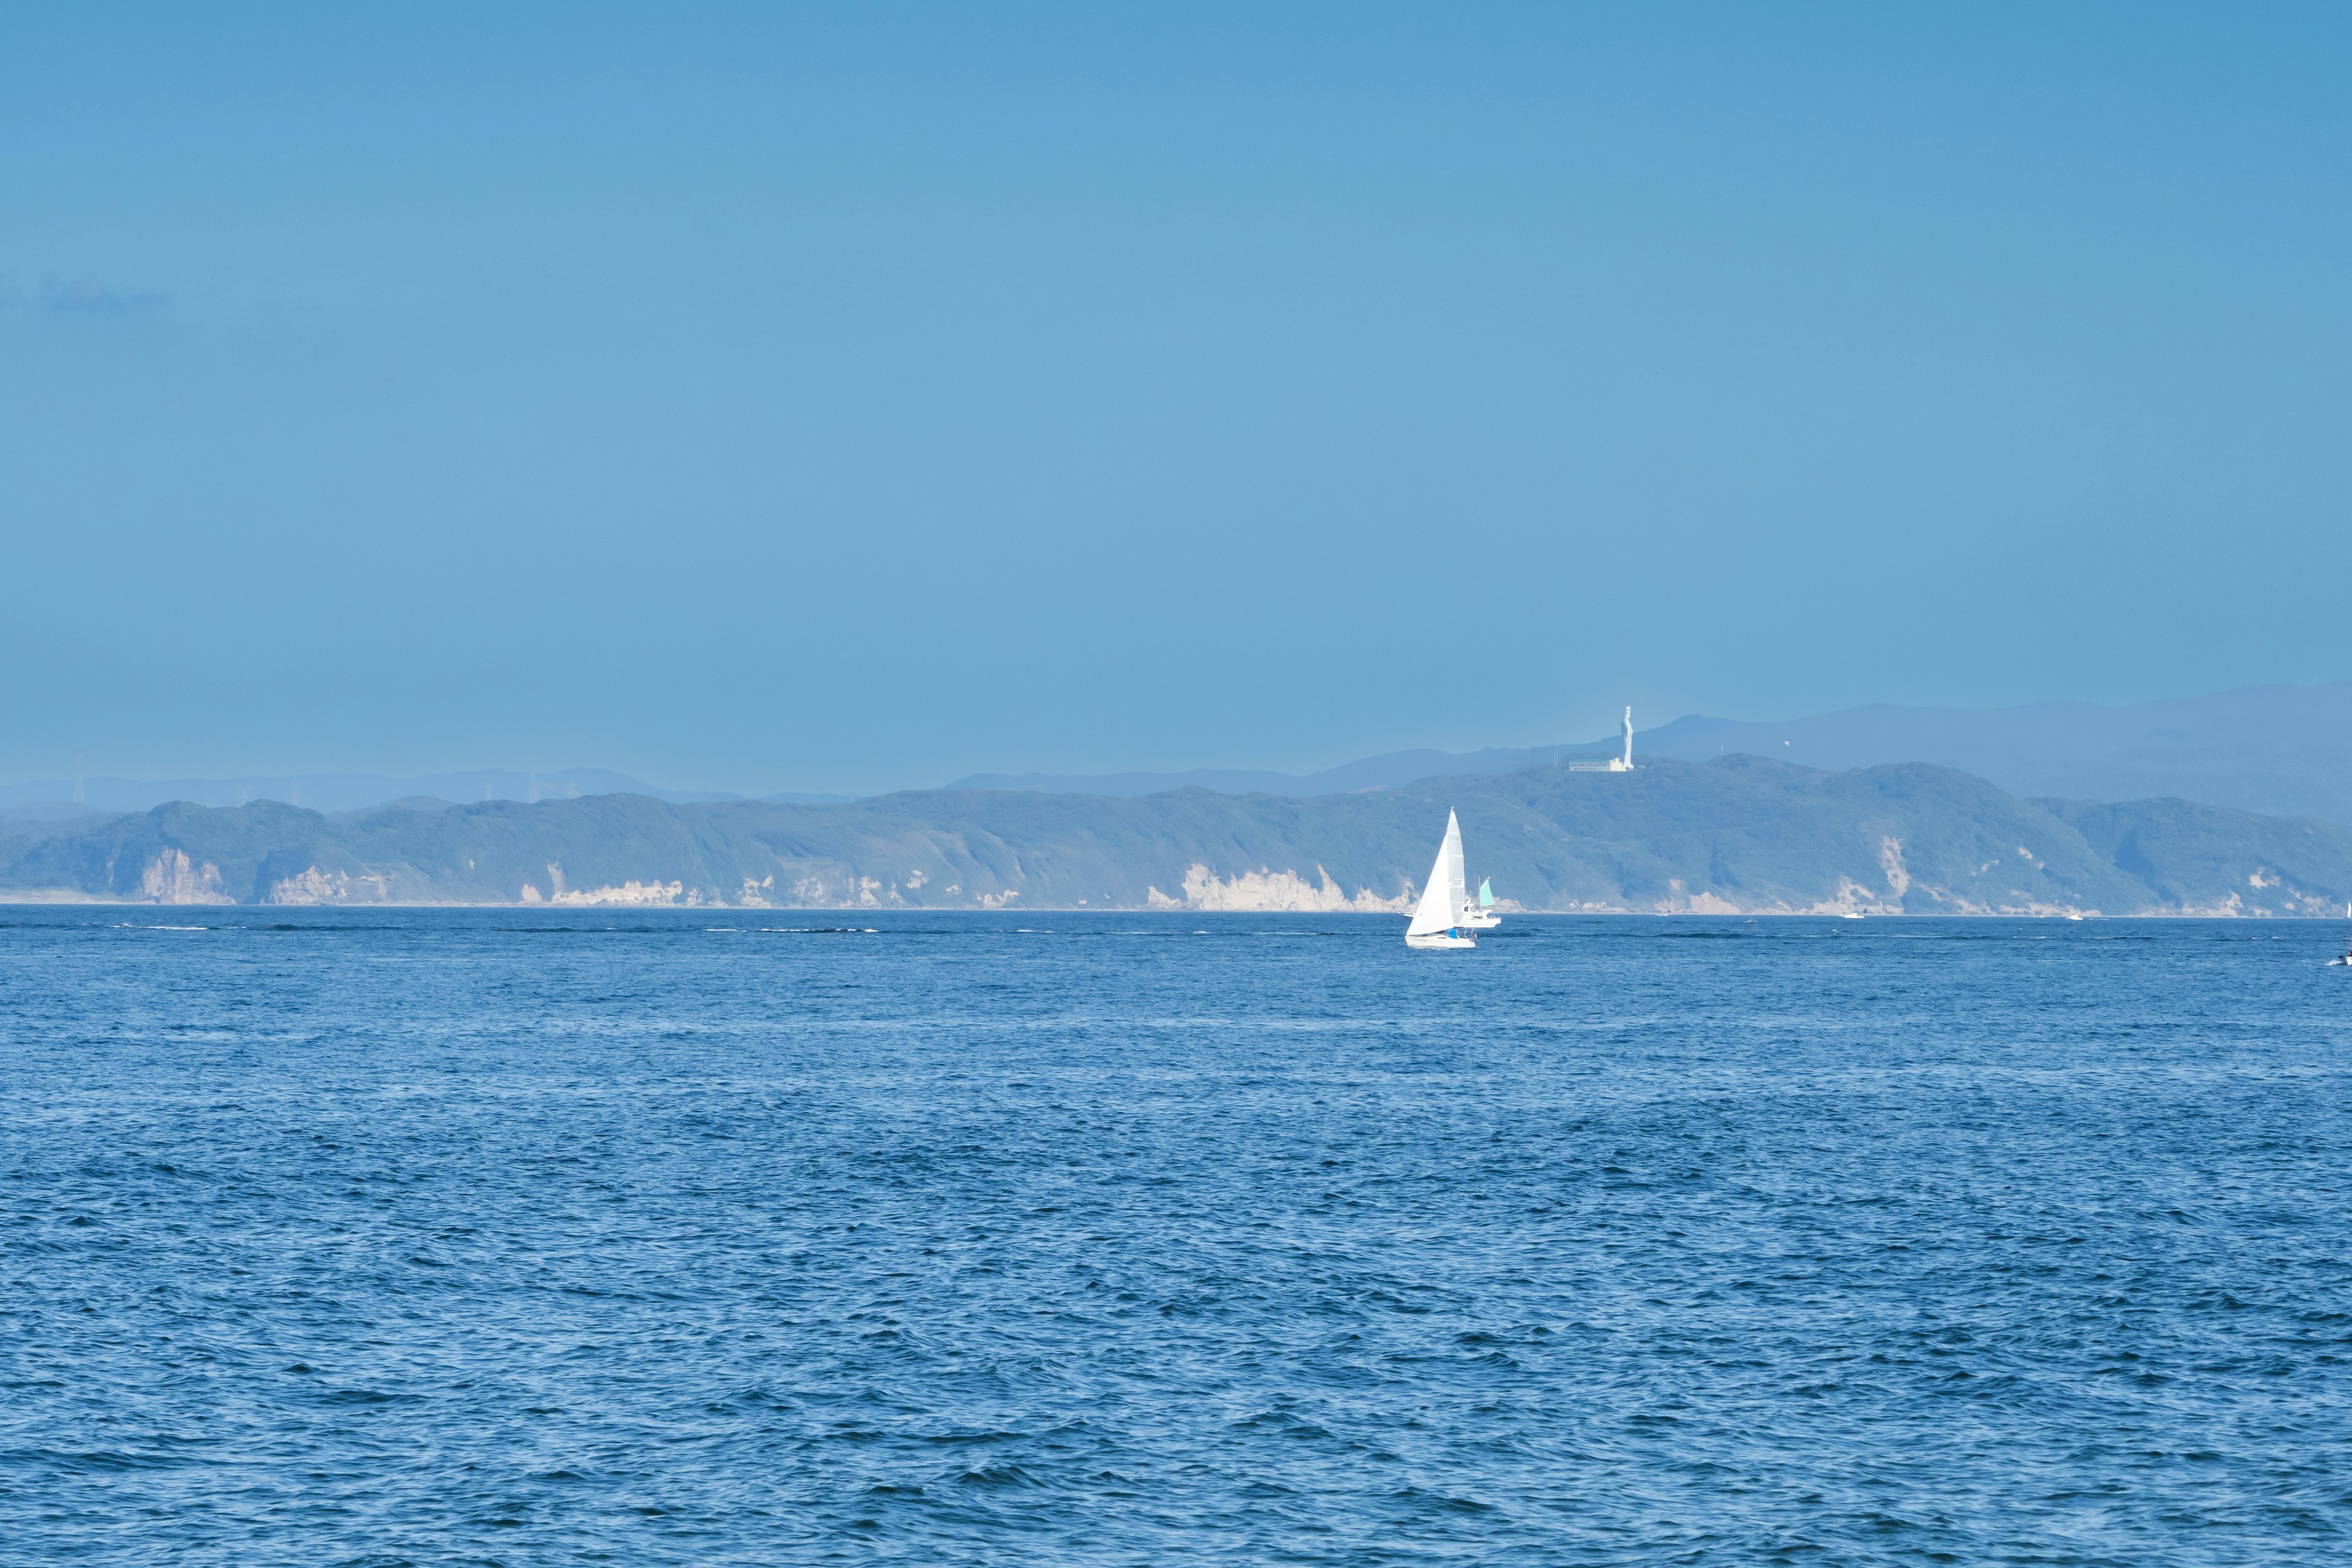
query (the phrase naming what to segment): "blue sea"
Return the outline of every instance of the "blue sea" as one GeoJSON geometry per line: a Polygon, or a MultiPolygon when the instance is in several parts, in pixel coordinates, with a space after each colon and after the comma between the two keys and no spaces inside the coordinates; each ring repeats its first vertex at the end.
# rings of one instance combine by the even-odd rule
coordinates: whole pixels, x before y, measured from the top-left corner
{"type": "Polygon", "coordinates": [[[0,1559],[82,1563],[1785,1563],[2286,1564],[2352,1560],[2352,970],[2325,968],[2345,931],[2326,922],[1516,918],[1468,953],[1409,953],[1393,917],[179,910],[0,910],[0,1559]]]}

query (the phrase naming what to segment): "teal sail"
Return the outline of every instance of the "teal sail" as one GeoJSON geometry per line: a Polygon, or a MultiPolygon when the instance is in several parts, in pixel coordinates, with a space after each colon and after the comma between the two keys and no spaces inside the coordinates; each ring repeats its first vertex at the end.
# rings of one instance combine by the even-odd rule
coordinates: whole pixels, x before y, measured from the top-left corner
{"type": "Polygon", "coordinates": [[[1481,909],[1491,909],[1496,902],[1491,888],[1491,878],[1482,880],[1478,892],[1478,901],[1481,909]]]}

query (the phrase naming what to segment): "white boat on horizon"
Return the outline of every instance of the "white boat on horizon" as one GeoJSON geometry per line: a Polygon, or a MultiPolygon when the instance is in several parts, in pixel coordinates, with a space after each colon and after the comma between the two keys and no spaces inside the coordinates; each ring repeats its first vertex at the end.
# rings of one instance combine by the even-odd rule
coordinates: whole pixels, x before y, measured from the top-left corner
{"type": "Polygon", "coordinates": [[[1409,948],[1435,950],[1475,948],[1475,940],[1462,924],[1462,912],[1469,901],[1457,816],[1450,808],[1447,824],[1432,872],[1413,913],[1404,939],[1409,948]]]}
{"type": "Polygon", "coordinates": [[[1489,877],[1482,881],[1475,900],[1466,898],[1462,906],[1460,923],[1464,928],[1475,931],[1494,929],[1501,924],[1501,916],[1494,911],[1495,901],[1489,877]]]}

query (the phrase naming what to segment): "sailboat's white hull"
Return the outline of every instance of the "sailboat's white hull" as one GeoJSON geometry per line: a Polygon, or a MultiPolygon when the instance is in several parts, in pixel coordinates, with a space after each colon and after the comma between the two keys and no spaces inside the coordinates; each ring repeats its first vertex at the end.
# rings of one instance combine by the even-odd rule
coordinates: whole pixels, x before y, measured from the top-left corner
{"type": "Polygon", "coordinates": [[[1433,950],[1474,948],[1475,940],[1463,931],[1462,912],[1470,902],[1464,868],[1458,823],[1455,814],[1449,809],[1445,831],[1429,878],[1416,905],[1405,936],[1408,947],[1433,950]]]}
{"type": "Polygon", "coordinates": [[[1501,917],[1493,913],[1474,909],[1465,909],[1458,923],[1462,928],[1471,930],[1489,930],[1500,926],[1501,917]]]}

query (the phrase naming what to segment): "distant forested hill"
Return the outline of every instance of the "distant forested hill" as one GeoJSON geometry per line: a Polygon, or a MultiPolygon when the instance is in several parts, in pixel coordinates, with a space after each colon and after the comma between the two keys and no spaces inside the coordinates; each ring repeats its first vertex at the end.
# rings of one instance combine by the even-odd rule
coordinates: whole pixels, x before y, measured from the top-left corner
{"type": "Polygon", "coordinates": [[[2019,799],[1969,773],[1923,763],[1829,773],[1752,756],[1698,763],[1661,760],[1628,774],[1577,773],[1547,764],[1495,775],[1426,780],[1397,789],[1303,798],[1183,790],[1133,798],[986,791],[921,792],[818,806],[751,802],[677,804],[625,794],[534,804],[409,802],[332,817],[278,804],[215,808],[177,804],[0,843],[0,885],[17,897],[298,903],[440,902],[753,905],[836,908],[1405,909],[1426,873],[1449,806],[1460,812],[1474,880],[1489,876],[1506,906],[1558,910],[2334,913],[2352,893],[2352,829],[2173,801],[2103,805],[2019,799]]]}
{"type": "Polygon", "coordinates": [[[2352,825],[2352,682],[2311,686],[2275,685],[2120,707],[2054,701],[1987,711],[1874,705],[1773,724],[1686,717],[1640,736],[1637,753],[1699,760],[1741,751],[1835,771],[1901,760],[1927,761],[1967,770],[2019,794],[2114,802],[2165,796],[2263,813],[2311,816],[2352,825]]]}
{"type": "MultiPolygon", "coordinates": [[[[1745,721],[1687,716],[1638,732],[1635,756],[1701,761],[1740,752],[1835,771],[1920,760],[1961,769],[2020,795],[2111,801],[2174,796],[2249,811],[2321,818],[2352,826],[2352,682],[2314,686],[2275,685],[2121,707],[2060,700],[1998,710],[1907,708],[1883,704],[1780,721],[1745,721]]],[[[1433,775],[1499,774],[1572,756],[1614,754],[1620,744],[1614,729],[1579,744],[1448,753],[1424,750],[1387,753],[1307,774],[1211,770],[1157,774],[974,776],[949,786],[1137,795],[1193,784],[1226,792],[1310,795],[1396,786],[1433,775]]]]}

